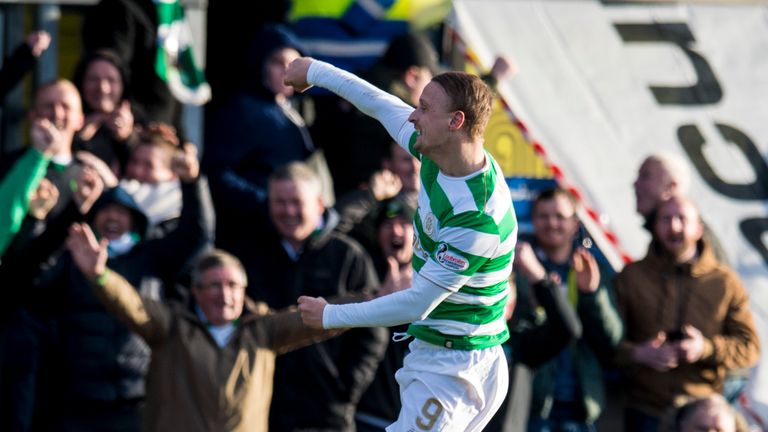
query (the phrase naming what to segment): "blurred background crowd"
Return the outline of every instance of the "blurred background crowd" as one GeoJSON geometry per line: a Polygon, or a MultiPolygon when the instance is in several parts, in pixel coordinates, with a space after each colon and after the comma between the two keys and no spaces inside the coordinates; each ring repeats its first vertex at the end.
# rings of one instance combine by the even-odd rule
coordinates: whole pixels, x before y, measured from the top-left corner
{"type": "MultiPolygon", "coordinates": [[[[419,191],[419,162],[393,142],[382,126],[337,97],[314,88],[301,95],[283,84],[284,70],[293,59],[307,54],[352,71],[416,107],[423,86],[444,69],[464,69],[464,57],[443,25],[452,5],[445,0],[354,0],[189,3],[206,11],[204,70],[212,98],[200,109],[186,104],[159,71],[159,42],[168,36],[158,4],[149,0],[104,0],[64,7],[57,32],[38,30],[36,24],[51,5],[0,5],[4,17],[19,17],[25,39],[7,51],[0,73],[0,95],[3,99],[0,179],[0,431],[136,431],[155,430],[381,431],[399,415],[399,396],[394,374],[407,352],[407,344],[391,340],[399,328],[356,329],[339,334],[306,334],[291,311],[299,295],[344,299],[384,294],[410,287],[414,211],[419,191]],[[107,267],[120,278],[93,271],[81,249],[90,240],[107,243],[107,267]]],[[[578,199],[554,182],[538,160],[529,162],[547,177],[525,215],[510,280],[513,294],[507,312],[512,337],[505,347],[513,377],[507,401],[487,431],[765,430],[760,419],[739,401],[761,352],[746,292],[687,193],[690,173],[673,155],[655,154],[639,166],[634,189],[638,209],[652,238],[647,256],[618,272],[606,262],[577,217],[578,199]]],[[[489,86],[514,77],[516,66],[501,56],[482,76],[489,86]]]]}

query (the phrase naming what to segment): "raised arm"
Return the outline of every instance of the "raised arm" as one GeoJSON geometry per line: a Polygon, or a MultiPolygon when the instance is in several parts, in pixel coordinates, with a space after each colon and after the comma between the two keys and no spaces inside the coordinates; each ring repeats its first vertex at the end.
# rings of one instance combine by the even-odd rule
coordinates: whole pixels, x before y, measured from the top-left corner
{"type": "Polygon", "coordinates": [[[168,308],[160,303],[149,300],[142,299],[136,290],[131,284],[118,274],[109,270],[106,266],[107,259],[106,238],[98,242],[90,228],[85,224],[76,223],[72,225],[66,243],[76,265],[91,284],[95,293],[106,309],[153,346],[160,344],[165,339],[170,327],[170,314],[168,308]]]}
{"type": "Polygon", "coordinates": [[[0,257],[19,229],[27,212],[30,195],[37,189],[44,177],[51,157],[35,148],[30,148],[15,164],[8,174],[0,182],[0,231],[0,257]]]}
{"type": "Polygon", "coordinates": [[[521,326],[513,332],[509,342],[515,360],[530,367],[537,367],[551,359],[573,340],[578,339],[582,334],[582,324],[574,309],[569,303],[565,295],[561,293],[559,285],[547,277],[547,273],[530,244],[526,242],[521,242],[516,245],[516,250],[514,258],[514,268],[522,278],[518,278],[518,288],[524,280],[532,290],[539,304],[545,310],[546,320],[542,323],[535,323],[531,325],[521,326]]]}
{"type": "Polygon", "coordinates": [[[307,57],[302,57],[293,61],[289,66],[286,73],[285,83],[292,86],[298,90],[303,91],[314,85],[328,89],[350,102],[362,112],[378,120],[395,140],[399,144],[409,151],[409,141],[415,130],[412,124],[408,122],[408,118],[414,109],[397,97],[377,88],[369,83],[350,73],[326,63],[307,57]]]}
{"type": "Polygon", "coordinates": [[[212,243],[215,221],[215,217],[209,189],[206,177],[200,174],[196,148],[191,143],[186,143],[182,149],[176,151],[171,164],[173,172],[177,175],[181,183],[182,201],[181,213],[176,228],[168,232],[165,236],[146,241],[144,248],[145,253],[150,254],[153,270],[163,277],[173,278],[201,251],[212,243]]]}
{"type": "Polygon", "coordinates": [[[530,287],[533,291],[538,302],[544,310],[547,318],[543,323],[529,326],[521,326],[513,331],[509,341],[515,361],[522,363],[533,368],[538,367],[555,357],[561,351],[572,341],[582,336],[582,326],[580,321],[565,295],[560,291],[560,287],[550,279],[542,276],[539,280],[531,281],[530,287]]]}

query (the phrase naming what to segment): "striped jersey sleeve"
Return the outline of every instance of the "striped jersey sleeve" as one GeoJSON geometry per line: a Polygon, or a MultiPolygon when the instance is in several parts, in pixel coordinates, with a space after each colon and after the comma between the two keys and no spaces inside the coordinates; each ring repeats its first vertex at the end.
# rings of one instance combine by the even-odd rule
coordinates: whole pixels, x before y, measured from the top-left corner
{"type": "Polygon", "coordinates": [[[437,345],[460,349],[477,349],[497,345],[508,339],[509,334],[503,315],[509,292],[508,280],[511,270],[517,232],[517,224],[508,187],[499,166],[486,151],[486,165],[481,171],[462,178],[444,176],[432,161],[422,157],[421,178],[422,186],[419,197],[419,207],[414,219],[415,233],[413,267],[419,275],[452,292],[426,319],[412,323],[407,331],[415,337],[437,345]]]}

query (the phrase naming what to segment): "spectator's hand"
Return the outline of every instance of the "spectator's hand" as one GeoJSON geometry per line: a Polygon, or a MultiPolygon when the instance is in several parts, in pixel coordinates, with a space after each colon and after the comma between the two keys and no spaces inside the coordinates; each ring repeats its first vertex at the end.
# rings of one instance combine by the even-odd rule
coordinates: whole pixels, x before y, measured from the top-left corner
{"type": "Polygon", "coordinates": [[[171,168],[182,182],[192,182],[199,176],[200,165],[197,156],[197,149],[192,143],[186,142],[181,149],[177,150],[172,159],[171,164],[171,168]]]}
{"type": "Polygon", "coordinates": [[[489,74],[494,77],[498,81],[508,77],[514,76],[517,72],[517,67],[511,60],[504,56],[498,56],[495,61],[489,74]]]}
{"type": "Polygon", "coordinates": [[[81,214],[87,214],[93,205],[100,196],[104,189],[104,183],[96,171],[88,166],[84,166],[78,174],[76,178],[76,189],[73,197],[78,207],[81,214]]]}
{"type": "Polygon", "coordinates": [[[371,193],[376,201],[381,201],[396,196],[402,188],[402,184],[399,178],[395,174],[388,170],[384,169],[376,172],[371,176],[369,185],[371,193]]]}
{"type": "Polygon", "coordinates": [[[408,265],[403,268],[397,260],[393,257],[388,257],[387,260],[388,269],[384,281],[380,287],[378,292],[378,296],[384,296],[408,288],[412,286],[413,276],[412,266],[408,265]]]}
{"type": "Polygon", "coordinates": [[[119,181],[117,177],[107,164],[102,160],[90,152],[84,151],[77,151],[75,156],[82,164],[83,166],[88,167],[95,171],[99,176],[103,182],[105,187],[108,188],[116,187],[119,181]]]}
{"type": "Polygon", "coordinates": [[[103,237],[99,243],[90,227],[86,224],[76,223],[69,228],[69,235],[66,241],[67,246],[77,267],[89,280],[93,281],[106,270],[106,264],[108,257],[107,248],[108,240],[103,237]]]}
{"type": "Polygon", "coordinates": [[[634,361],[638,363],[659,371],[666,371],[678,367],[678,357],[677,348],[672,344],[666,343],[666,334],[663,332],[659,332],[656,337],[634,347],[632,354],[634,361]]]}
{"type": "Polygon", "coordinates": [[[310,64],[315,60],[309,57],[301,57],[294,60],[288,67],[286,71],[284,82],[287,85],[294,87],[295,91],[304,92],[312,86],[307,82],[308,71],[310,64]]]}
{"type": "Polygon", "coordinates": [[[26,42],[30,49],[33,56],[36,57],[40,57],[44,51],[48,49],[50,45],[51,41],[51,37],[49,33],[45,31],[37,31],[28,35],[26,42]]]}
{"type": "Polygon", "coordinates": [[[108,119],[108,115],[101,112],[94,112],[85,116],[84,123],[83,127],[77,132],[79,138],[84,141],[90,141],[95,135],[102,126],[108,119]]]}
{"type": "Polygon", "coordinates": [[[546,271],[536,256],[535,253],[529,243],[525,242],[519,242],[516,246],[515,255],[513,265],[514,269],[522,274],[529,282],[534,283],[544,280],[546,277],[546,271]]]}
{"type": "Polygon", "coordinates": [[[323,329],[322,322],[324,308],[327,304],[326,300],[321,297],[313,298],[315,297],[302,296],[298,298],[298,308],[300,312],[303,323],[311,328],[319,329],[323,329]]]}
{"type": "Polygon", "coordinates": [[[598,288],[600,280],[600,275],[599,268],[595,259],[594,256],[584,249],[579,247],[574,253],[572,257],[573,264],[573,268],[575,272],[576,280],[579,291],[586,294],[596,292],[598,288]]]}
{"type": "Polygon", "coordinates": [[[703,353],[704,345],[704,338],[700,330],[690,325],[684,325],[683,330],[686,337],[678,342],[678,354],[680,361],[687,363],[695,363],[700,359],[703,353]]]}
{"type": "Polygon", "coordinates": [[[52,122],[45,118],[40,118],[33,121],[31,128],[31,140],[33,147],[42,153],[50,157],[56,153],[61,147],[64,139],[61,133],[52,122]]]}
{"type": "Polygon", "coordinates": [[[125,141],[131,136],[134,131],[134,118],[129,101],[125,100],[107,117],[105,124],[110,130],[114,138],[121,141],[125,141]]]}
{"type": "Polygon", "coordinates": [[[46,178],[43,178],[40,183],[37,189],[30,194],[28,207],[29,213],[32,217],[38,220],[43,220],[58,201],[59,195],[59,191],[53,183],[46,178]]]}

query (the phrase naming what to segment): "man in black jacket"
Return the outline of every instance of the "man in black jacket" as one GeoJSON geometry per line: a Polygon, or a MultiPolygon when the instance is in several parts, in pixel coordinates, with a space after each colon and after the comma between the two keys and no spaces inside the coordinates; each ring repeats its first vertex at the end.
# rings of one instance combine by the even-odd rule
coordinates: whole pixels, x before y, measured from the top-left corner
{"type": "MultiPolygon", "coordinates": [[[[414,230],[412,221],[415,209],[403,196],[384,200],[378,204],[377,213],[371,218],[375,229],[375,247],[370,253],[381,284],[377,294],[382,295],[408,288],[412,285],[412,276],[413,240],[414,230]]],[[[370,386],[362,396],[355,418],[358,432],[369,432],[382,431],[396,420],[401,409],[400,390],[394,373],[403,366],[403,361],[408,351],[408,341],[390,340],[383,359],[370,386]]],[[[407,329],[407,324],[389,328],[391,334],[404,333],[407,329]]]]}
{"type": "MultiPolygon", "coordinates": [[[[279,235],[265,240],[257,251],[257,256],[251,263],[255,268],[251,277],[249,296],[264,301],[274,310],[294,304],[300,295],[331,297],[367,291],[378,284],[370,258],[358,243],[333,231],[339,218],[334,211],[326,209],[322,200],[319,179],[305,163],[294,162],[275,171],[269,179],[269,210],[272,221],[279,235]]],[[[386,333],[383,328],[350,330],[337,338],[284,355],[277,359],[274,382],[274,392],[270,416],[270,430],[283,431],[311,430],[354,431],[353,417],[358,400],[371,381],[386,347],[386,333]]]]}
{"type": "MultiPolygon", "coordinates": [[[[4,354],[2,360],[0,383],[2,398],[0,405],[0,430],[24,430],[32,419],[34,378],[23,372],[14,372],[7,362],[15,362],[30,370],[34,369],[38,358],[36,345],[39,338],[36,326],[31,326],[26,313],[17,309],[19,296],[29,291],[29,284],[17,277],[20,265],[39,264],[47,260],[65,238],[51,248],[29,247],[32,243],[39,245],[41,233],[59,229],[64,233],[69,220],[90,208],[81,198],[85,195],[100,196],[102,184],[92,174],[84,171],[83,166],[72,156],[72,143],[74,135],[83,126],[83,114],[80,96],[73,83],[60,79],[44,83],[38,88],[28,116],[30,120],[30,140],[35,147],[48,149],[51,160],[47,167],[45,178],[57,197],[52,207],[43,215],[32,212],[28,213],[2,256],[0,267],[0,284],[5,288],[4,299],[0,307],[0,329],[2,350],[4,354]],[[33,252],[40,258],[31,259],[27,256],[33,252]],[[86,177],[90,178],[84,183],[77,183],[86,177]],[[78,184],[87,188],[71,187],[78,184]]],[[[22,148],[3,156],[0,160],[0,179],[4,177],[29,149],[22,148]]]]}

